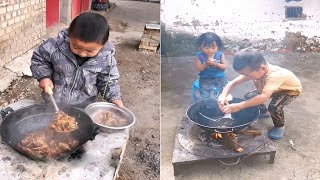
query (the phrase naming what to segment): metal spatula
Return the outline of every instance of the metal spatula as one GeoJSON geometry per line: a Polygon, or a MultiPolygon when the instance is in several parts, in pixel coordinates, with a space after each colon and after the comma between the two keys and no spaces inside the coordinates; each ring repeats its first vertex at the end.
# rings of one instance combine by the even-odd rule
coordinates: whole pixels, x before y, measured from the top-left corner
{"type": "Polygon", "coordinates": [[[232,117],[231,113],[227,113],[229,114],[225,114],[220,120],[219,118],[219,122],[221,120],[230,120],[228,119],[234,120],[232,117]]]}
{"type": "Polygon", "coordinates": [[[52,103],[54,107],[56,112],[60,111],[59,110],[59,109],[55,101],[53,96],[53,92],[51,88],[49,88],[48,91],[49,96],[52,103]]]}

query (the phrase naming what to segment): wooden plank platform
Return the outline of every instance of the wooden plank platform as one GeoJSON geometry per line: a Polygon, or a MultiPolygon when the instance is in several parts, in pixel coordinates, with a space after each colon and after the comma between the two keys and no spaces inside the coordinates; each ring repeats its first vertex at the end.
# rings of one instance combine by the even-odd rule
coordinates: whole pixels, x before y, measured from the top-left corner
{"type": "MultiPolygon", "coordinates": [[[[275,159],[276,149],[273,145],[274,144],[267,144],[260,147],[254,151],[249,154],[245,154],[235,158],[212,158],[201,156],[196,155],[190,152],[182,146],[180,142],[178,137],[180,133],[182,132],[178,130],[182,127],[182,120],[178,121],[177,131],[175,139],[174,149],[173,154],[172,163],[174,171],[174,176],[181,174],[186,165],[191,166],[198,166],[198,165],[209,161],[213,163],[219,162],[223,164],[225,161],[236,160],[237,160],[237,162],[232,164],[234,164],[234,165],[238,163],[239,161],[248,157],[260,155],[268,155],[270,156],[269,161],[270,164],[273,164],[275,159]]],[[[262,127],[265,128],[267,127],[262,127]]]]}
{"type": "Polygon", "coordinates": [[[143,35],[142,36],[140,40],[139,49],[140,50],[147,50],[152,52],[156,52],[158,49],[160,45],[160,26],[157,25],[159,24],[155,24],[149,23],[150,24],[146,24],[143,35]]]}

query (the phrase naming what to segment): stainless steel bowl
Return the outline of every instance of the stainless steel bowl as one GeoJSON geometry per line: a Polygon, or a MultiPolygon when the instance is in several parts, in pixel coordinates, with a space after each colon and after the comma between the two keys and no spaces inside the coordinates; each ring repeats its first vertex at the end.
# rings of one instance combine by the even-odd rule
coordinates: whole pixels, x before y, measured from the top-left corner
{"type": "Polygon", "coordinates": [[[116,105],[112,103],[102,102],[95,102],[97,103],[88,104],[90,105],[86,106],[85,111],[91,118],[95,124],[99,126],[103,132],[116,132],[121,131],[130,127],[135,123],[135,117],[133,113],[129,110],[126,108],[121,108],[116,105]],[[106,111],[111,112],[117,117],[120,118],[127,120],[127,121],[126,125],[119,127],[115,127],[104,125],[100,123],[96,122],[97,121],[95,118],[96,114],[99,113],[104,112],[108,112],[106,111]]]}

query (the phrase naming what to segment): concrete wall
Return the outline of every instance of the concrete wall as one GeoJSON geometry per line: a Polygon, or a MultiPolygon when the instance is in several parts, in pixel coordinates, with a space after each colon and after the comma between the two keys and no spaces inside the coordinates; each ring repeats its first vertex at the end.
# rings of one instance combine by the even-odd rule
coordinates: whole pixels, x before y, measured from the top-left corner
{"type": "Polygon", "coordinates": [[[45,26],[45,20],[46,16],[45,12],[46,6],[46,0],[2,0],[0,3],[0,57],[0,68],[4,66],[4,64],[10,62],[15,58],[26,52],[28,50],[36,45],[41,42],[41,38],[44,34],[46,29],[45,26]]]}
{"type": "MultiPolygon", "coordinates": [[[[60,22],[66,24],[70,24],[72,21],[72,0],[60,0],[60,22]]],[[[92,0],[89,0],[89,5],[88,10],[92,9],[91,8],[91,4],[92,0]]]]}
{"type": "Polygon", "coordinates": [[[210,31],[215,32],[221,36],[236,39],[243,39],[258,40],[271,38],[276,40],[280,40],[285,37],[286,32],[300,32],[306,37],[320,36],[320,0],[303,0],[300,2],[285,2],[285,0],[254,0],[228,1],[228,3],[224,0],[161,0],[161,20],[165,25],[165,31],[186,32],[193,35],[197,35],[203,32],[210,31]],[[303,12],[307,17],[303,20],[291,20],[285,19],[285,6],[303,6],[303,12]]]}
{"type": "Polygon", "coordinates": [[[59,1],[60,7],[60,22],[65,24],[69,24],[72,20],[71,18],[72,0],[61,0],[59,1]]]}

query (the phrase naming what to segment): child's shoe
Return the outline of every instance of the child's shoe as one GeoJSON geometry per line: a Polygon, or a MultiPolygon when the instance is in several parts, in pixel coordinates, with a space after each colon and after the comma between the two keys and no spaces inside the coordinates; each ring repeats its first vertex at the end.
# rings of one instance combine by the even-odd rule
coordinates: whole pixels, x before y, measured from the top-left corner
{"type": "Polygon", "coordinates": [[[273,127],[268,133],[268,137],[273,140],[277,140],[281,139],[284,135],[284,128],[282,127],[273,127]]]}

